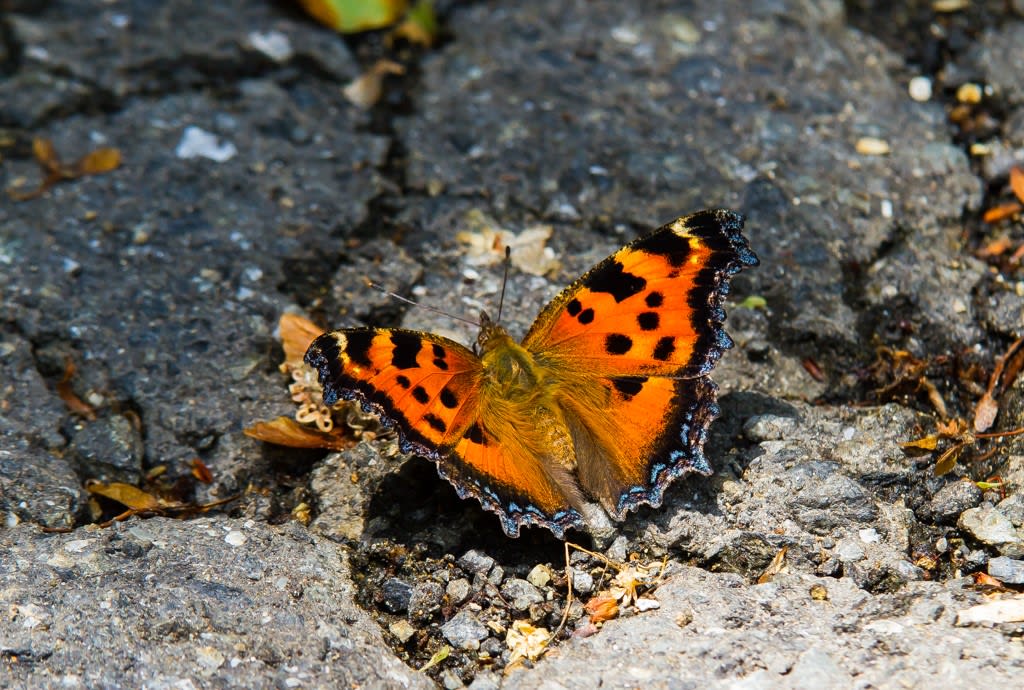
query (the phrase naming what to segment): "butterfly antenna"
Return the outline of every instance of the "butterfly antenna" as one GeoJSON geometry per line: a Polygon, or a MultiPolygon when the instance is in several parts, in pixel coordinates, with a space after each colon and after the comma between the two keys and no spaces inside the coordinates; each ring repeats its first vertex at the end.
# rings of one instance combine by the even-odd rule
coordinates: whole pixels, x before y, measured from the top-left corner
{"type": "Polygon", "coordinates": [[[509,272],[511,248],[507,245],[505,249],[504,272],[501,292],[500,295],[497,316],[495,322],[500,324],[509,272]]]}
{"type": "Polygon", "coordinates": [[[441,309],[428,305],[420,303],[393,292],[374,282],[366,280],[366,285],[392,298],[404,303],[435,313],[445,316],[454,320],[477,326],[481,325],[478,322],[455,315],[441,309]]]}

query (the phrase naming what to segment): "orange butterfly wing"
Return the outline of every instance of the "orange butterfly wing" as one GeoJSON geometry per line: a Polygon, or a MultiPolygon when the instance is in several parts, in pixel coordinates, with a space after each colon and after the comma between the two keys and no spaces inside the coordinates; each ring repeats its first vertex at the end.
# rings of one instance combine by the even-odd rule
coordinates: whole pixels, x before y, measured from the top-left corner
{"type": "Polygon", "coordinates": [[[575,442],[579,479],[585,491],[600,502],[617,519],[643,502],[658,507],[668,482],[689,470],[707,474],[711,471],[702,451],[708,427],[719,411],[715,400],[717,387],[706,375],[732,342],[722,327],[725,316],[721,303],[729,287],[728,279],[742,268],[759,264],[741,233],[743,218],[730,211],[706,211],[676,220],[622,248],[565,289],[543,311],[522,343],[540,365],[561,378],[557,398],[575,442]]]}
{"type": "MultiPolygon", "coordinates": [[[[512,410],[501,411],[502,400],[494,400],[486,412],[481,405],[482,365],[476,354],[456,342],[432,334],[400,329],[353,328],[330,332],[317,337],[306,352],[305,362],[318,371],[326,405],[334,405],[339,399],[358,400],[365,411],[376,413],[385,425],[398,431],[402,451],[426,457],[438,464],[438,473],[453,484],[461,498],[476,496],[485,508],[497,513],[507,534],[517,537],[521,524],[541,524],[560,536],[567,527],[582,525],[581,515],[569,506],[573,500],[560,476],[542,463],[543,449],[527,445],[531,436],[505,432],[500,441],[481,423],[480,416],[508,419],[516,417],[512,410]]],[[[502,429],[501,421],[494,420],[486,426],[502,429]]]]}

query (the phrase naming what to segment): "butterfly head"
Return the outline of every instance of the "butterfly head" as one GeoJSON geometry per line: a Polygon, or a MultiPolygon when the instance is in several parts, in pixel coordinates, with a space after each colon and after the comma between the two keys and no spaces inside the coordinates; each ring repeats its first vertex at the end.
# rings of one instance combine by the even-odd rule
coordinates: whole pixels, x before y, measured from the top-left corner
{"type": "Polygon", "coordinates": [[[496,345],[504,339],[509,339],[507,331],[497,323],[493,321],[486,311],[481,311],[479,325],[480,329],[475,348],[479,354],[494,349],[496,345]]]}

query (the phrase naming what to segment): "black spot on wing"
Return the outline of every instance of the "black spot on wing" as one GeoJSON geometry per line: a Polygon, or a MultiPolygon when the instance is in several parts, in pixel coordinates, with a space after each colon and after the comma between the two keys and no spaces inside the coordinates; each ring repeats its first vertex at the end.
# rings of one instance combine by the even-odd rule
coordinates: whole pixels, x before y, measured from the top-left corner
{"type": "Polygon", "coordinates": [[[439,433],[443,433],[447,431],[447,426],[444,421],[432,413],[427,413],[422,418],[430,427],[439,433]]]}
{"type": "Polygon", "coordinates": [[[430,399],[428,394],[425,389],[421,386],[418,385],[413,389],[412,394],[413,398],[418,402],[422,404],[426,404],[430,399]]]}
{"type": "Polygon", "coordinates": [[[371,330],[354,330],[343,333],[346,340],[345,353],[354,364],[366,367],[371,367],[373,363],[369,356],[369,352],[376,333],[371,330]]]}
{"type": "Polygon", "coordinates": [[[392,354],[392,365],[399,369],[409,369],[418,367],[417,357],[423,345],[422,338],[414,334],[402,331],[396,331],[391,334],[391,341],[394,347],[392,354]]]}
{"type": "Polygon", "coordinates": [[[660,317],[656,312],[651,311],[638,314],[637,320],[639,327],[644,331],[650,331],[658,329],[660,322],[660,317]]]}
{"type": "Polygon", "coordinates": [[[591,308],[587,308],[581,312],[577,318],[578,322],[584,325],[586,325],[594,321],[595,311],[591,308]]]}
{"type": "Polygon", "coordinates": [[[633,345],[632,339],[628,336],[623,334],[614,333],[606,336],[605,341],[605,350],[608,354],[615,355],[623,355],[630,351],[633,345]]]}
{"type": "Polygon", "coordinates": [[[473,422],[473,424],[468,428],[463,437],[473,443],[479,445],[487,446],[486,441],[482,428],[478,422],[473,422]]]}
{"type": "Polygon", "coordinates": [[[579,300],[574,298],[566,305],[566,309],[570,316],[576,317],[582,310],[582,306],[579,300]]]}
{"type": "Polygon", "coordinates": [[[667,361],[675,350],[674,336],[665,336],[660,339],[656,345],[652,354],[653,358],[660,361],[667,361]]]}
{"type": "Polygon", "coordinates": [[[628,401],[642,390],[644,384],[648,379],[645,377],[617,377],[611,379],[612,386],[628,401]]]}
{"type": "Polygon", "coordinates": [[[617,261],[613,261],[607,265],[601,267],[585,278],[584,285],[593,291],[608,293],[619,303],[645,289],[647,282],[645,278],[625,271],[623,265],[617,261]]]}
{"type": "Polygon", "coordinates": [[[666,228],[639,240],[635,243],[634,248],[665,258],[673,267],[678,268],[685,263],[690,253],[689,239],[680,236],[666,228]]]}
{"type": "Polygon", "coordinates": [[[432,351],[434,356],[433,363],[436,367],[444,371],[448,371],[448,365],[446,358],[447,352],[442,346],[436,343],[432,345],[432,351]]]}
{"type": "Polygon", "coordinates": [[[652,291],[646,295],[645,300],[646,305],[651,308],[656,308],[662,306],[664,298],[663,293],[656,291],[652,291]]]}
{"type": "Polygon", "coordinates": [[[408,390],[411,385],[411,381],[404,375],[399,374],[396,378],[396,381],[401,388],[408,390]]]}
{"type": "Polygon", "coordinates": [[[447,388],[442,388],[440,395],[440,401],[445,408],[453,409],[458,406],[459,401],[457,396],[447,388]]]}

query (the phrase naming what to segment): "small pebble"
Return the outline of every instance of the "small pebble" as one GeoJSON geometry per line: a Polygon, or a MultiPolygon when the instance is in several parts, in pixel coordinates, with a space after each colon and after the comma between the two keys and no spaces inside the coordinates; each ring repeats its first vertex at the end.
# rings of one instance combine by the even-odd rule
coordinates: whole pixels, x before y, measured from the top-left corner
{"type": "Polygon", "coordinates": [[[454,646],[460,649],[477,650],[480,646],[480,642],[488,636],[487,628],[469,611],[463,609],[441,627],[441,631],[445,638],[454,646]]]}
{"type": "Polygon", "coordinates": [[[988,566],[988,574],[1006,584],[1024,584],[1024,561],[1010,558],[1003,556],[990,559],[988,566]]]}
{"type": "Polygon", "coordinates": [[[446,595],[450,604],[454,605],[458,605],[464,602],[469,596],[471,592],[471,586],[469,581],[464,578],[458,578],[448,583],[446,590],[446,595]]]}
{"type": "Polygon", "coordinates": [[[444,598],[445,590],[439,583],[432,581],[426,581],[418,584],[413,588],[408,603],[409,618],[414,621],[428,621],[439,611],[444,598]]]}
{"type": "Polygon", "coordinates": [[[543,587],[549,583],[551,579],[551,570],[546,564],[538,564],[531,570],[526,579],[528,582],[536,587],[543,587]]]}
{"type": "Polygon", "coordinates": [[[594,578],[589,572],[577,569],[573,569],[573,587],[576,592],[580,594],[588,594],[592,592],[594,588],[594,578]]]}
{"type": "Polygon", "coordinates": [[[457,562],[460,567],[471,573],[485,573],[491,569],[494,565],[494,559],[476,550],[470,550],[460,557],[457,562]]]}
{"type": "Polygon", "coordinates": [[[416,630],[406,619],[399,619],[389,625],[388,630],[403,644],[406,642],[415,634],[416,630]]]}
{"type": "Polygon", "coordinates": [[[973,482],[959,481],[952,481],[941,488],[935,493],[928,505],[928,510],[935,521],[941,524],[954,524],[964,510],[978,506],[982,498],[982,492],[973,482]]]}
{"type": "Polygon", "coordinates": [[[891,153],[891,148],[888,142],[882,139],[875,137],[862,137],[855,143],[855,150],[860,154],[864,155],[877,156],[886,155],[891,153]]]}
{"type": "Polygon", "coordinates": [[[958,102],[971,105],[977,104],[981,102],[983,95],[983,90],[980,85],[973,83],[966,83],[957,88],[956,97],[958,102]]]}
{"type": "Polygon", "coordinates": [[[642,612],[660,608],[660,603],[656,600],[648,598],[637,598],[634,604],[637,610],[642,612]]]}
{"type": "Polygon", "coordinates": [[[544,598],[540,591],[526,580],[515,578],[510,578],[501,585],[500,590],[505,599],[509,601],[512,607],[515,611],[520,612],[527,610],[531,605],[543,602],[544,598]]]}
{"type": "Polygon", "coordinates": [[[383,597],[381,604],[386,610],[392,613],[399,613],[408,611],[413,590],[410,584],[397,578],[390,578],[383,583],[381,590],[383,597]]]}
{"type": "Polygon", "coordinates": [[[911,79],[908,85],[908,93],[913,100],[919,102],[926,102],[930,100],[932,96],[932,80],[924,76],[916,76],[911,79]]]}
{"type": "Polygon", "coordinates": [[[1013,525],[1009,518],[990,506],[983,506],[966,510],[960,515],[958,526],[969,533],[980,542],[991,545],[996,545],[1017,542],[1019,538],[1013,525]]]}

